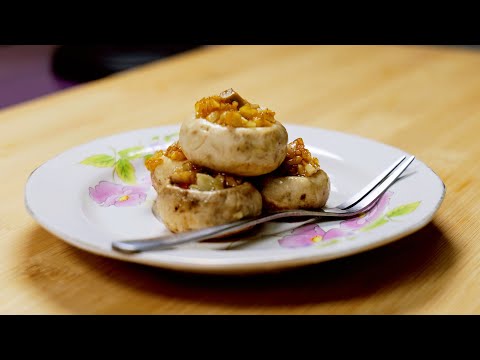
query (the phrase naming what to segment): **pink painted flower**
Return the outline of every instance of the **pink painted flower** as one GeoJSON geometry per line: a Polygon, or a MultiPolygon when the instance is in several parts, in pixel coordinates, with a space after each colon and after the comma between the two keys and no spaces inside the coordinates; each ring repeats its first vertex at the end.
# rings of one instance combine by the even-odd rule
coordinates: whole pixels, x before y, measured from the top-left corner
{"type": "Polygon", "coordinates": [[[362,228],[379,218],[385,210],[394,192],[386,192],[380,199],[376,205],[367,213],[357,218],[341,221],[338,227],[333,228],[326,231],[316,224],[312,224],[301,227],[292,231],[293,232],[279,240],[279,244],[283,247],[290,248],[298,248],[311,246],[321,241],[325,241],[340,238],[344,238],[348,236],[352,236],[362,228]]]}
{"type": "Polygon", "coordinates": [[[384,194],[373,208],[368,212],[364,214],[359,217],[343,221],[339,224],[342,229],[349,229],[356,230],[360,229],[369,224],[377,219],[382,215],[390,201],[390,200],[394,192],[389,191],[384,194]]]}
{"type": "Polygon", "coordinates": [[[106,181],[101,181],[94,188],[90,187],[89,192],[90,197],[97,203],[104,207],[113,206],[119,207],[130,206],[135,206],[143,203],[146,199],[146,192],[148,188],[146,183],[138,186],[127,186],[106,181]]]}
{"type": "Polygon", "coordinates": [[[305,247],[310,246],[315,242],[322,240],[325,233],[325,231],[315,224],[310,224],[293,230],[291,234],[286,236],[279,240],[280,246],[290,248],[305,247]]]}
{"type": "Polygon", "coordinates": [[[290,248],[307,247],[319,242],[329,240],[336,238],[345,237],[353,234],[352,232],[347,230],[336,228],[331,229],[327,231],[323,230],[319,225],[312,224],[294,230],[291,234],[286,236],[279,240],[280,245],[283,247],[290,248]]]}

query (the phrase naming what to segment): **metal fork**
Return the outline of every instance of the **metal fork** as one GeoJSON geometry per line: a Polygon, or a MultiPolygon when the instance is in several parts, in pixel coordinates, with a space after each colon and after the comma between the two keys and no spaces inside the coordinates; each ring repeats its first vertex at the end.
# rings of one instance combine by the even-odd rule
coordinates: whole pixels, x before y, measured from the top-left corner
{"type": "Polygon", "coordinates": [[[262,214],[256,217],[251,217],[227,224],[176,234],[163,236],[149,239],[116,241],[112,243],[112,248],[117,251],[130,254],[153,250],[160,250],[191,242],[212,239],[243,231],[259,224],[282,218],[291,217],[311,217],[311,220],[321,217],[337,217],[341,218],[354,217],[366,212],[372,208],[383,194],[407,168],[413,161],[416,157],[412,156],[405,160],[407,156],[403,156],[390,166],[356,194],[338,206],[331,208],[325,208],[313,211],[309,210],[291,210],[262,214]]]}

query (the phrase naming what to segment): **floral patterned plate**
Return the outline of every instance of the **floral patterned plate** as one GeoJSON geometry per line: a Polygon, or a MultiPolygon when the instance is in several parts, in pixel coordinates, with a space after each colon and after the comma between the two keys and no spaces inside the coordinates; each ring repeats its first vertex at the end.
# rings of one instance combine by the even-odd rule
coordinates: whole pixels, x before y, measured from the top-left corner
{"type": "MultiPolygon", "coordinates": [[[[264,224],[249,232],[227,239],[188,244],[172,249],[132,255],[121,254],[111,249],[111,242],[118,240],[149,238],[168,233],[162,222],[155,218],[151,210],[156,194],[150,183],[149,173],[144,166],[144,161],[156,148],[164,148],[177,139],[179,126],[167,126],[134,131],[96,140],[69,150],[50,160],[35,170],[26,182],[25,197],[27,209],[40,225],[69,244],[99,255],[171,269],[209,273],[240,273],[270,271],[320,262],[361,252],[392,242],[421,228],[430,221],[443,200],[445,189],[441,179],[417,158],[402,177],[397,181],[368,214],[358,218],[340,221],[325,220],[310,224],[286,222],[273,222],[264,224]]],[[[316,128],[286,125],[290,141],[300,136],[331,178],[331,194],[327,205],[334,207],[366,184],[388,165],[405,153],[393,147],[353,135],[316,128]]]]}

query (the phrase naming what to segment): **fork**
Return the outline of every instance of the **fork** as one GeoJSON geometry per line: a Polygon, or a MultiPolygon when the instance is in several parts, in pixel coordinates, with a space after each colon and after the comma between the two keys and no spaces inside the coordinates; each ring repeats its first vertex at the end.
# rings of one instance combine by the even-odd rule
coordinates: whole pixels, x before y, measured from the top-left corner
{"type": "Polygon", "coordinates": [[[112,248],[117,251],[129,254],[171,248],[175,246],[191,242],[198,241],[226,236],[249,229],[259,224],[278,219],[289,217],[311,217],[310,221],[320,217],[336,217],[341,218],[354,217],[366,212],[375,206],[378,200],[385,192],[407,168],[413,161],[415,157],[411,156],[406,160],[407,156],[402,156],[385,170],[371,181],[371,182],[358,192],[338,206],[329,208],[326,207],[315,211],[309,210],[290,210],[273,212],[247,218],[234,222],[222,225],[170,235],[163,236],[149,239],[116,241],[112,243],[112,248]]]}

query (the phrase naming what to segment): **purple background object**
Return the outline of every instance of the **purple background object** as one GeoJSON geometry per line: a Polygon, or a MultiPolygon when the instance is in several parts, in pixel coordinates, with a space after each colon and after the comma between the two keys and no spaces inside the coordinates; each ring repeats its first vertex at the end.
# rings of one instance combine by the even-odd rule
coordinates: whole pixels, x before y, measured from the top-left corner
{"type": "Polygon", "coordinates": [[[29,100],[70,87],[75,86],[76,83],[63,80],[55,76],[51,67],[51,58],[56,45],[11,45],[9,46],[0,46],[0,109],[29,100]]]}

